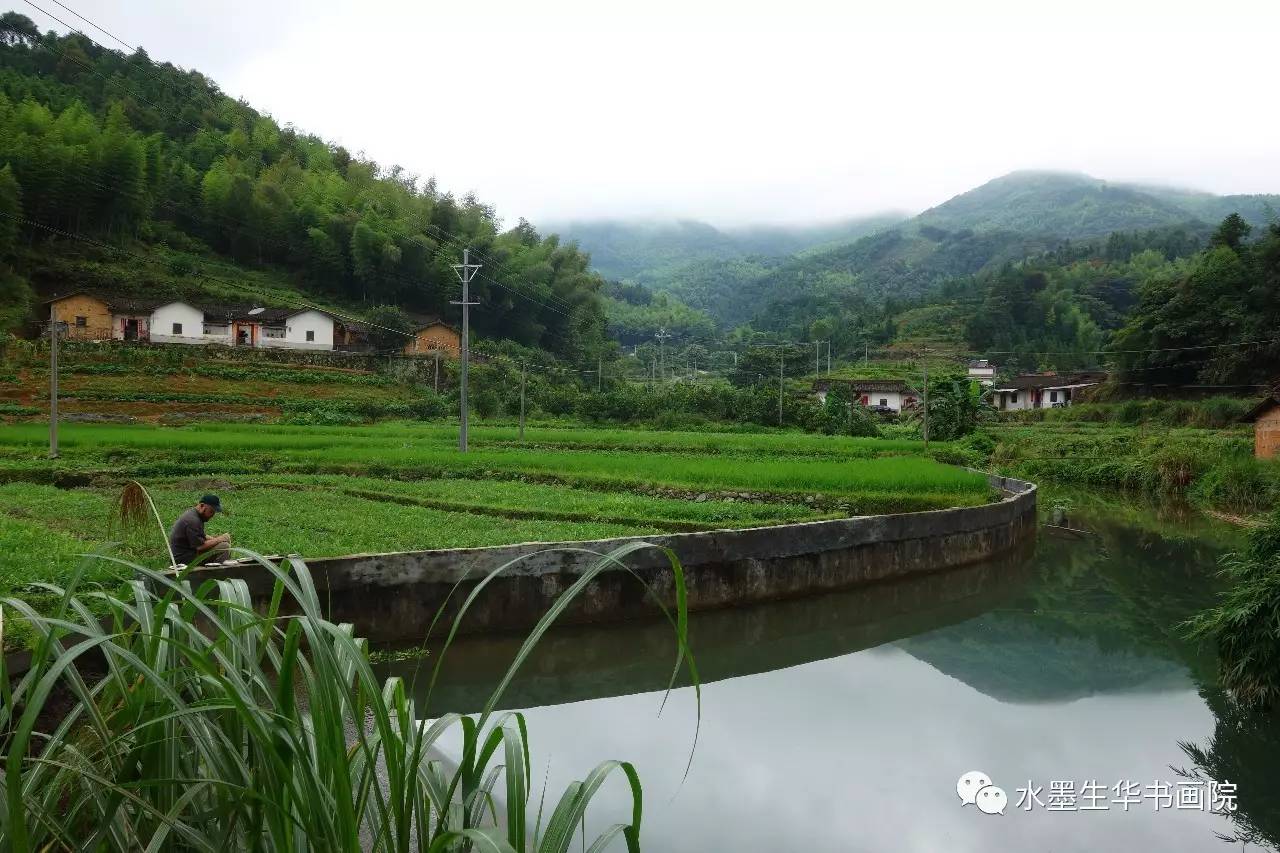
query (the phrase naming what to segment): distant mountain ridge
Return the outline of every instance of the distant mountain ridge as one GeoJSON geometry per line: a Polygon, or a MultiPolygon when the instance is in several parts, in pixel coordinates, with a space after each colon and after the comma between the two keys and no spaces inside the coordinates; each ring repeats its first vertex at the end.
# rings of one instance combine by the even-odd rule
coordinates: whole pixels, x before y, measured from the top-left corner
{"type": "Polygon", "coordinates": [[[1253,224],[1264,224],[1280,210],[1280,195],[1239,195],[1223,196],[1175,188],[1110,182],[1079,173],[1030,171],[1019,171],[997,178],[921,213],[911,221],[916,224],[954,230],[1008,230],[1033,235],[1075,240],[1101,237],[1115,231],[1145,230],[1194,222],[1213,224],[1235,211],[1253,224]]]}
{"type": "Polygon", "coordinates": [[[887,213],[814,225],[794,226],[761,225],[722,229],[701,221],[686,219],[664,221],[624,220],[574,221],[541,225],[545,232],[558,234],[566,241],[576,242],[591,255],[592,267],[606,278],[661,287],[671,271],[694,262],[725,261],[750,257],[787,257],[800,252],[817,250],[850,242],[907,220],[908,214],[887,213]]]}
{"type": "Polygon", "coordinates": [[[948,278],[981,275],[1006,263],[1051,252],[1069,242],[1096,242],[1115,232],[1148,232],[1162,229],[1182,233],[1182,241],[1202,241],[1225,216],[1236,212],[1257,228],[1278,217],[1280,195],[1218,195],[1183,189],[1110,182],[1075,172],[1020,171],[1001,176],[908,219],[881,217],[807,229],[743,229],[733,233],[691,221],[644,226],[633,223],[582,223],[559,230],[591,256],[592,265],[604,275],[671,292],[684,303],[709,315],[722,329],[750,323],[757,329],[781,330],[803,326],[816,314],[838,312],[854,301],[920,297],[948,278]],[[823,231],[837,235],[823,244],[823,231]]]}

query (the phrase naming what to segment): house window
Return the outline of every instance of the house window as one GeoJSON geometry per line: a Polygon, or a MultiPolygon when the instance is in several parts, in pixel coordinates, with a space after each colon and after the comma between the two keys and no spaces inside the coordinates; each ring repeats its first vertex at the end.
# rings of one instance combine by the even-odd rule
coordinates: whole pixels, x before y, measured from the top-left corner
{"type": "Polygon", "coordinates": [[[1050,391],[1050,402],[1053,403],[1058,401],[1058,391],[1050,391]]]}
{"type": "Polygon", "coordinates": [[[314,330],[307,330],[305,334],[305,340],[308,342],[315,342],[315,334],[314,330]]]}
{"type": "Polygon", "coordinates": [[[1014,404],[1018,403],[1018,393],[1013,391],[1010,395],[1010,403],[1014,404]]]}
{"type": "Polygon", "coordinates": [[[76,327],[83,328],[87,326],[87,317],[83,316],[75,316],[75,323],[76,327]]]}
{"type": "Polygon", "coordinates": [[[879,402],[880,407],[881,406],[886,406],[887,408],[888,402],[887,398],[881,398],[879,402]]]}
{"type": "Polygon", "coordinates": [[[183,324],[178,322],[172,323],[172,334],[178,336],[183,335],[183,324]]]}

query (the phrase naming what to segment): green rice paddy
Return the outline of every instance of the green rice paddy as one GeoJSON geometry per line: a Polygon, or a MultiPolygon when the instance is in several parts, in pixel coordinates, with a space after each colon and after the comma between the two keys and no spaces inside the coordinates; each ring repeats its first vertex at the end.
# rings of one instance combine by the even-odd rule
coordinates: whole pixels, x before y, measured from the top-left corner
{"type": "MultiPolygon", "coordinates": [[[[234,544],[269,554],[299,553],[310,558],[355,553],[577,540],[771,524],[875,513],[982,504],[993,497],[983,476],[926,459],[918,442],[795,434],[690,433],[602,429],[530,428],[521,442],[516,428],[483,426],[473,430],[470,454],[458,453],[454,427],[415,423],[386,423],[360,427],[212,424],[180,426],[71,424],[60,430],[60,459],[47,460],[47,427],[35,423],[0,426],[0,595],[35,581],[63,582],[78,563],[76,555],[99,549],[147,565],[164,565],[166,552],[159,529],[124,531],[112,520],[123,484],[136,477],[151,491],[166,525],[205,491],[218,491],[230,512],[209,522],[210,533],[231,532],[234,544]]],[[[95,560],[87,579],[109,585],[122,575],[116,564],[95,560]]]]}

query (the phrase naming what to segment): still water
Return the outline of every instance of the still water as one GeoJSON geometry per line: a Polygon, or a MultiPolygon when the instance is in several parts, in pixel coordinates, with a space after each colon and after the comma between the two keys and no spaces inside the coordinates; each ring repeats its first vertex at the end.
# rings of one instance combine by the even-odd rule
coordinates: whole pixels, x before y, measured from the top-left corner
{"type": "MultiPolygon", "coordinates": [[[[1143,510],[1074,510],[1067,524],[1083,533],[1043,528],[1034,555],[899,583],[758,607],[693,614],[690,636],[701,678],[701,722],[690,766],[697,713],[693,688],[679,687],[661,704],[675,653],[669,627],[654,624],[568,630],[548,636],[500,704],[527,714],[535,781],[549,780],[548,801],[606,757],[634,762],[646,789],[642,844],[650,851],[1191,851],[1270,850],[1280,841],[1280,723],[1233,709],[1215,689],[1213,656],[1181,640],[1176,625],[1213,598],[1222,531],[1143,510]],[[1234,816],[1165,804],[1162,782],[1173,792],[1195,779],[1237,784],[1234,816]],[[986,815],[957,797],[957,779],[977,769],[1009,796],[1005,814],[986,815]],[[1076,802],[1061,793],[1050,811],[1052,782],[1069,782],[1076,802]],[[1041,789],[1034,800],[1018,789],[1041,789]]],[[[430,710],[475,711],[510,661],[518,642],[509,638],[461,641],[449,653],[430,710]]],[[[629,816],[624,780],[618,775],[592,803],[588,832],[629,816]]],[[[413,664],[388,666],[407,675],[413,664]]]]}

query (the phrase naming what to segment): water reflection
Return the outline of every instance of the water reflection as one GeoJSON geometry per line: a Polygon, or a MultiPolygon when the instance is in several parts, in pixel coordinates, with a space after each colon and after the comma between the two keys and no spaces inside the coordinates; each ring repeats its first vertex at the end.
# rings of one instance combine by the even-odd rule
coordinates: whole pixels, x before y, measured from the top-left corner
{"type": "MultiPolygon", "coordinates": [[[[1045,532],[1034,556],[891,585],[747,609],[695,614],[691,627],[704,681],[701,739],[689,779],[680,785],[693,730],[692,690],[677,690],[661,719],[656,714],[674,652],[668,627],[658,624],[572,630],[549,636],[501,704],[528,710],[536,765],[554,793],[606,756],[634,759],[646,783],[646,848],[657,850],[1196,850],[1230,850],[1217,836],[1275,848],[1280,833],[1280,729],[1274,720],[1231,707],[1214,686],[1213,659],[1183,640],[1176,626],[1212,598],[1219,546],[1180,523],[1137,511],[1102,514],[1076,509],[1069,525],[1092,533],[1045,532]],[[1014,809],[1016,787],[1058,779],[1114,781],[1178,781],[1177,771],[1238,782],[1240,811],[1232,820],[1202,812],[1141,809],[1087,813],[1027,813],[1014,809]],[[960,807],[953,786],[961,772],[983,769],[1010,793],[1010,813],[991,818],[960,807]]],[[[478,708],[517,647],[515,639],[471,639],[452,650],[431,708],[467,711],[478,708]]],[[[604,824],[623,796],[616,790],[592,813],[604,824]]]]}
{"type": "MultiPolygon", "coordinates": [[[[752,607],[699,612],[691,618],[690,639],[703,683],[771,671],[872,648],[925,632],[937,626],[965,620],[1013,598],[1029,576],[1029,551],[984,564],[899,582],[752,607]]],[[[668,622],[643,622],[600,627],[570,627],[547,634],[503,697],[502,707],[523,708],[661,690],[670,682],[676,648],[668,622]]],[[[500,636],[488,638],[468,637],[457,640],[446,656],[435,691],[428,704],[425,678],[413,678],[420,665],[415,661],[385,664],[383,671],[414,683],[417,702],[434,714],[450,711],[466,713],[479,710],[515,655],[524,637],[500,636]]]]}

